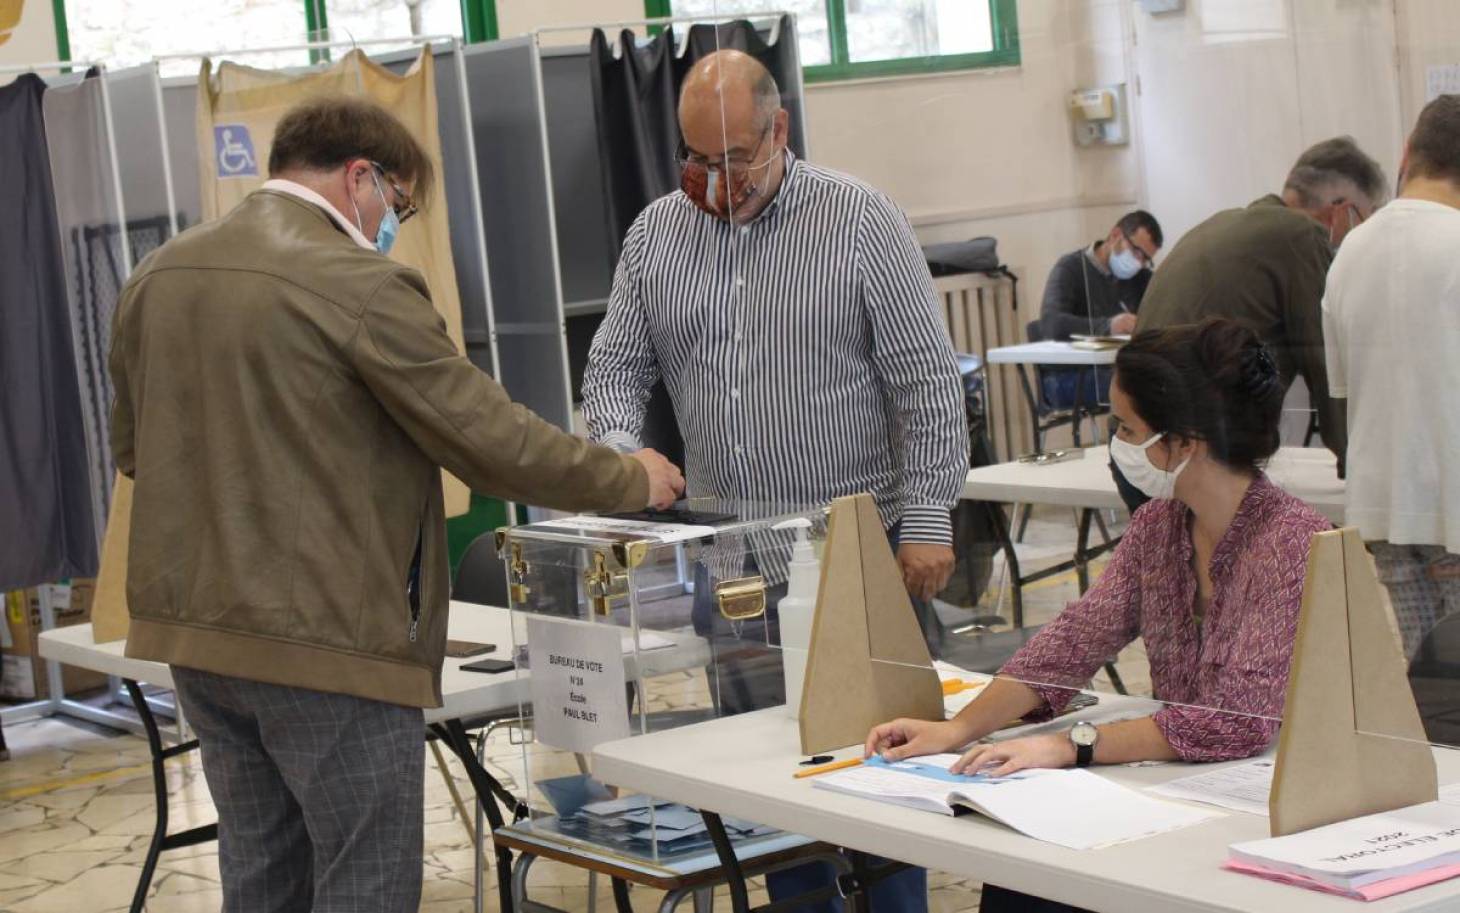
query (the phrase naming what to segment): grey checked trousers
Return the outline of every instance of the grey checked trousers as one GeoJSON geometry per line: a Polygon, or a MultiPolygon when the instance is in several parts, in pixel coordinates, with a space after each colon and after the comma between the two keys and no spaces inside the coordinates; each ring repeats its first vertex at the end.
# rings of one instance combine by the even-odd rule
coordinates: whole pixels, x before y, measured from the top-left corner
{"type": "Polygon", "coordinates": [[[177,696],[200,742],[204,772],[219,818],[219,860],[224,899],[222,913],[417,913],[422,884],[424,759],[423,711],[350,696],[260,683],[173,666],[177,696]]]}

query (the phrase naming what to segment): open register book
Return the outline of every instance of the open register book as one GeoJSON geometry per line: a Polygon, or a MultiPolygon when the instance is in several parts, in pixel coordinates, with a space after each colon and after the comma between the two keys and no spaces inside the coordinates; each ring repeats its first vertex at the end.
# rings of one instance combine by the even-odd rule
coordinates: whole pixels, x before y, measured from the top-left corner
{"type": "Polygon", "coordinates": [[[948,769],[960,756],[953,754],[941,754],[888,763],[875,756],[860,766],[818,777],[813,783],[816,787],[946,815],[975,811],[1033,838],[1073,849],[1094,849],[1192,825],[1219,815],[1215,813],[1154,799],[1112,782],[1088,770],[1029,770],[998,779],[982,774],[968,776],[951,774],[948,769]]]}

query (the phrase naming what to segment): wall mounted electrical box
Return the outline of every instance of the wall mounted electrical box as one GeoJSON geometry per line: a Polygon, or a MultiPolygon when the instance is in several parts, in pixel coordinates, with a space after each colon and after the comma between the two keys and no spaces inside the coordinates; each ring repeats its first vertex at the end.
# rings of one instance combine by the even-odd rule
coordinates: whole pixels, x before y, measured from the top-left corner
{"type": "Polygon", "coordinates": [[[1080,147],[1126,145],[1129,141],[1128,117],[1125,85],[1121,84],[1112,86],[1078,89],[1072,92],[1068,99],[1073,141],[1080,147]]]}

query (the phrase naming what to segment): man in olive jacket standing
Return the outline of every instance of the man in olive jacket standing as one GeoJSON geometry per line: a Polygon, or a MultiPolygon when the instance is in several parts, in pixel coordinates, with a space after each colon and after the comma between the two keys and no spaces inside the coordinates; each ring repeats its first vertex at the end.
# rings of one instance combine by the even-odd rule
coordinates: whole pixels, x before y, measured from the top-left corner
{"type": "Polygon", "coordinates": [[[226,216],[181,235],[145,261],[124,289],[114,322],[110,366],[116,389],[111,441],[119,469],[135,479],[127,587],[131,623],[127,655],[171,664],[180,701],[201,742],[205,774],[218,811],[224,911],[416,911],[420,899],[423,822],[423,707],[439,706],[449,590],[440,467],[485,493],[560,509],[628,510],[672,501],[684,485],[677,469],[651,450],[623,456],[561,432],[517,404],[454,349],[421,276],[381,255],[430,189],[432,168],[420,145],[388,112],[362,99],[323,98],[295,107],[279,123],[269,162],[271,180],[226,216]]]}

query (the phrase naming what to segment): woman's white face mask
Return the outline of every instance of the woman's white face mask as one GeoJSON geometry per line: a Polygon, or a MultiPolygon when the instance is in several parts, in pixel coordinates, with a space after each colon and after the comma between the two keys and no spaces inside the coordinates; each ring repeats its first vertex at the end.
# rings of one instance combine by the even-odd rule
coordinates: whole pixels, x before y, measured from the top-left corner
{"type": "Polygon", "coordinates": [[[1190,455],[1172,470],[1164,470],[1157,467],[1150,461],[1149,449],[1165,435],[1161,433],[1156,433],[1143,443],[1138,445],[1123,440],[1116,436],[1111,437],[1109,448],[1111,458],[1127,480],[1148,497],[1154,499],[1170,499],[1174,497],[1174,490],[1177,479],[1190,462],[1190,455]]]}

